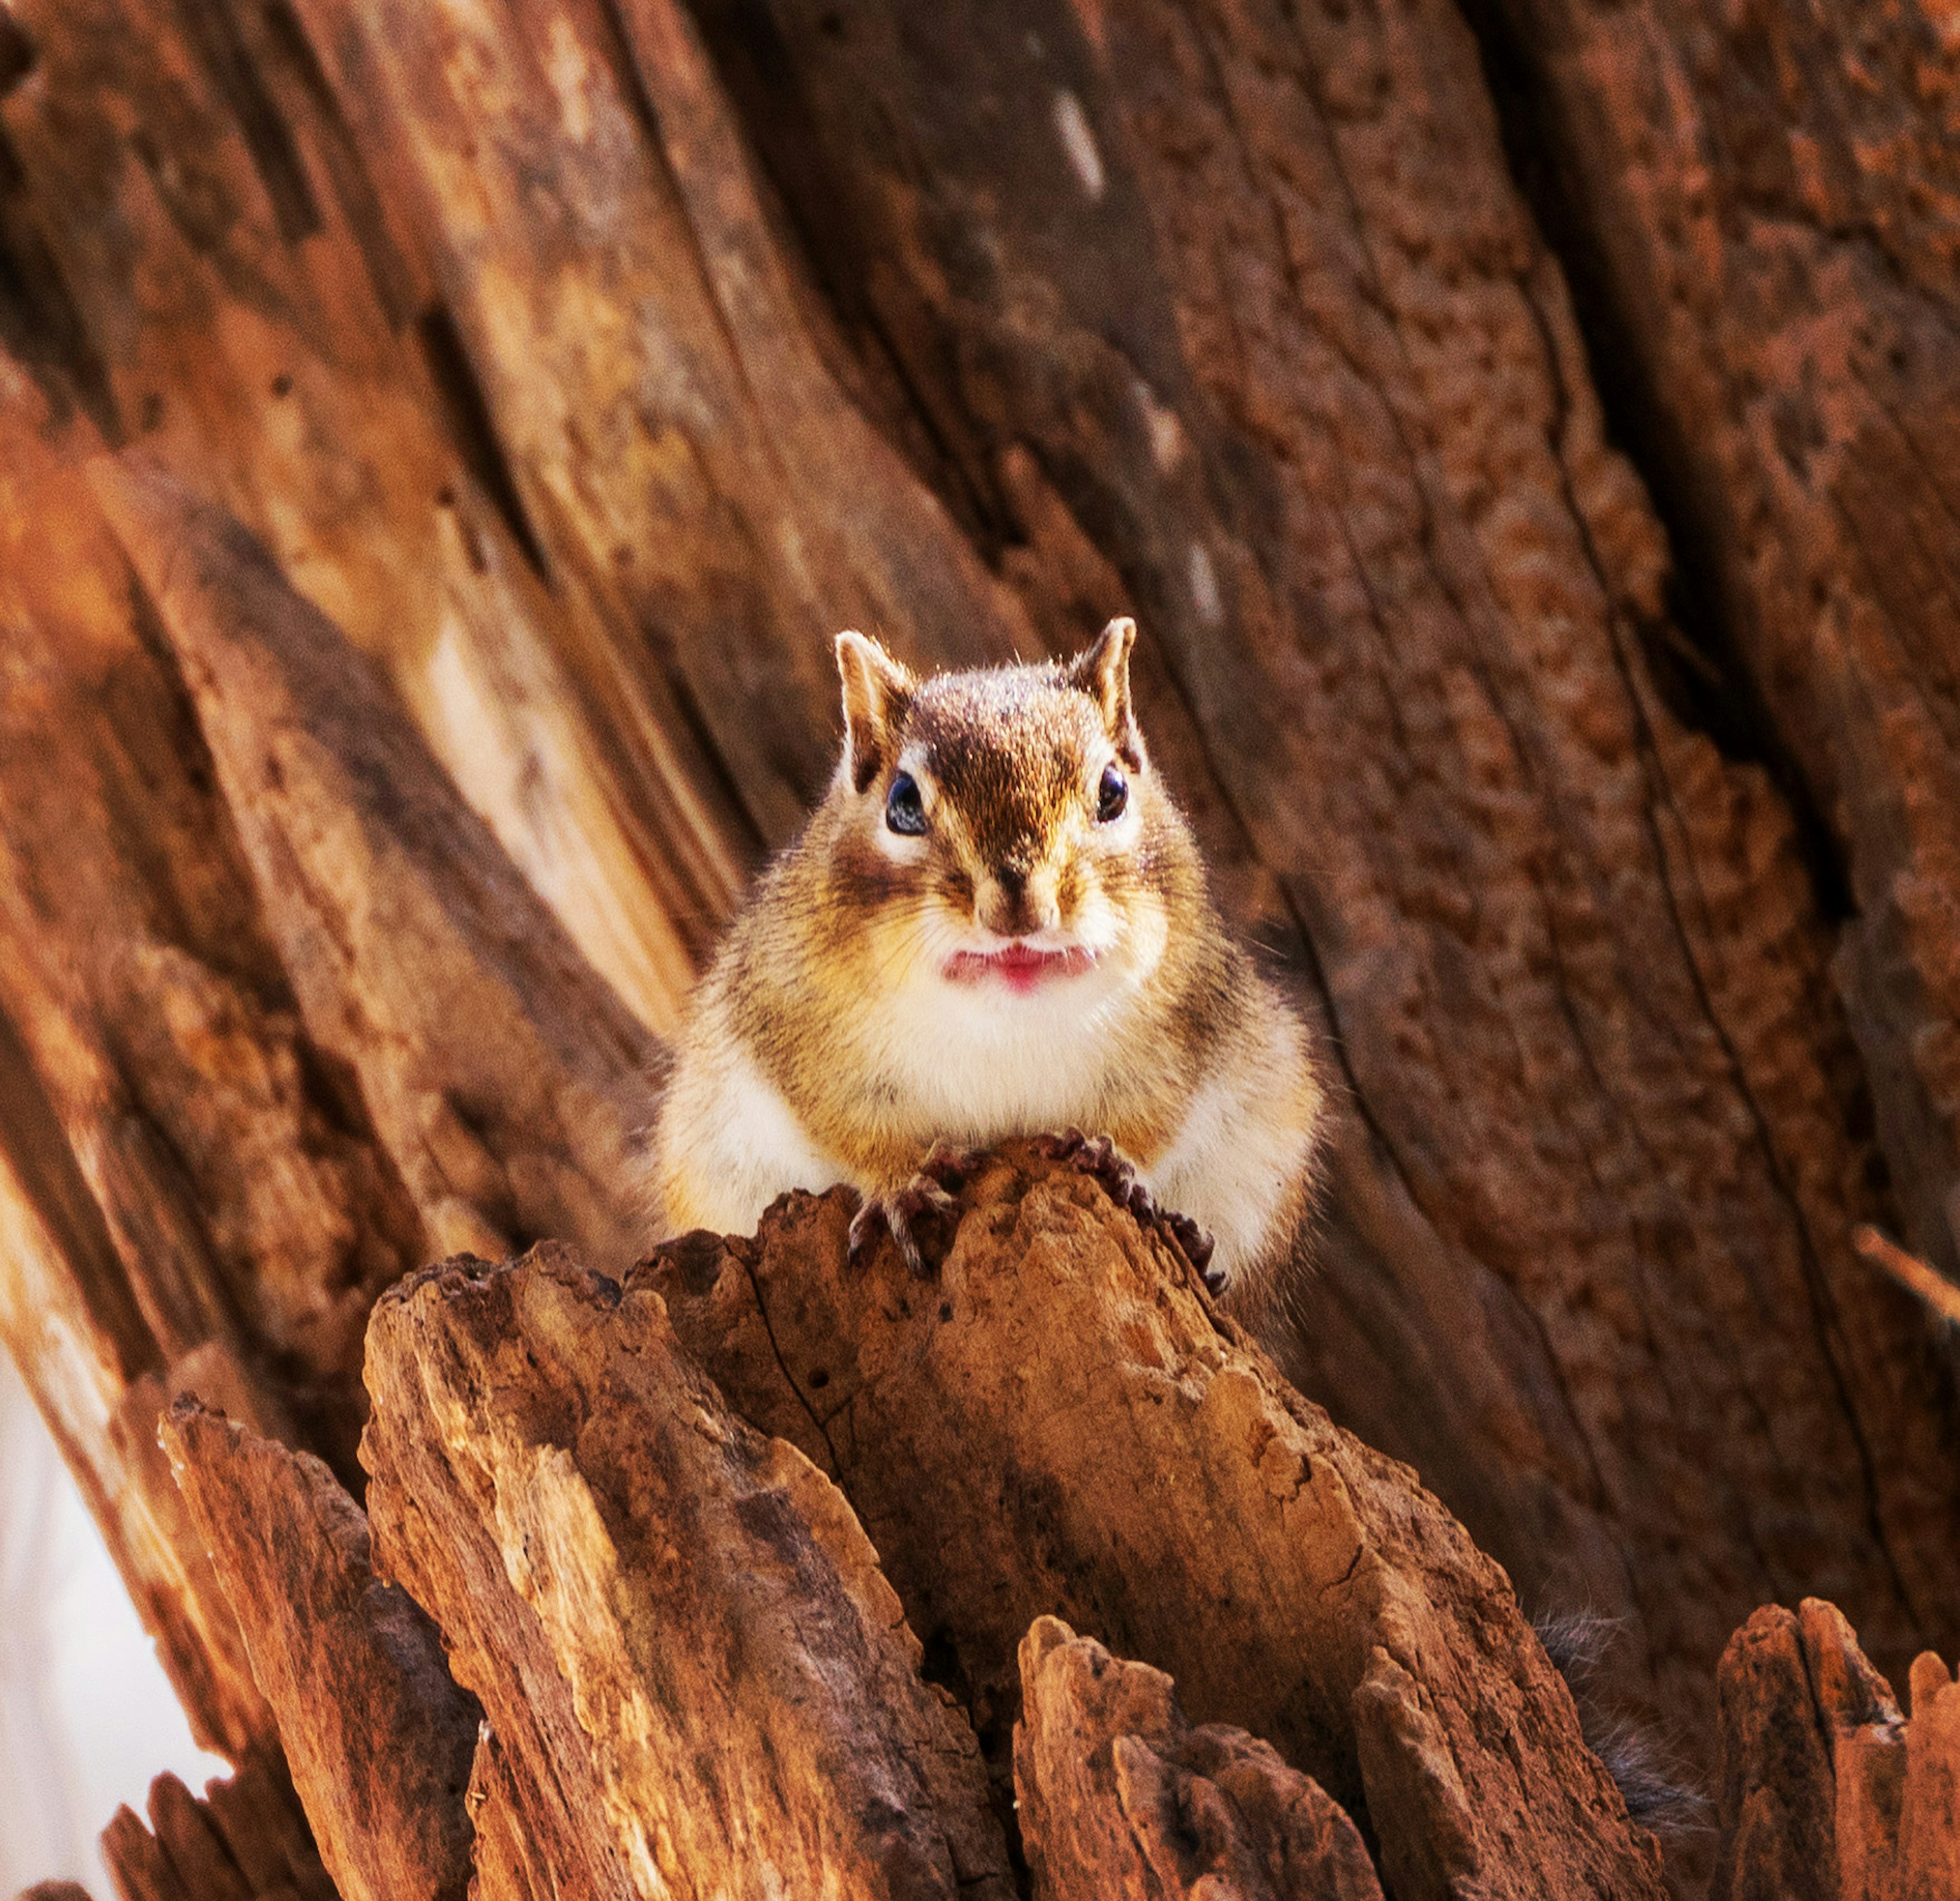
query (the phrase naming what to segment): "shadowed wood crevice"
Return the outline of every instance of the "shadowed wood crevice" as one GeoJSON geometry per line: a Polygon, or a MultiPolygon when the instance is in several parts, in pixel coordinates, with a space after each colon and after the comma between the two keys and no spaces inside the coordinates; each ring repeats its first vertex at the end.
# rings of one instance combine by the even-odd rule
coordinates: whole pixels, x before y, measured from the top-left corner
{"type": "Polygon", "coordinates": [[[1036,1901],[1058,1901],[1090,1893],[1129,1901],[1161,1896],[1179,1901],[1227,1882],[1247,1901],[1309,1894],[1319,1901],[1381,1901],[1382,1890],[1359,1833],[1312,1779],[1287,1769],[1269,1747],[1240,1731],[1214,1725],[1194,1729],[1178,1707],[1172,1680],[1146,1666],[1121,1661],[1054,1618],[1037,1619],[1020,1647],[1023,1715],[1016,1733],[1015,1772],[1021,1826],[1037,1871],[1036,1901]]]}
{"type": "Polygon", "coordinates": [[[1586,368],[1613,443],[1634,464],[1667,537],[1671,563],[1665,585],[1665,617],[1643,616],[1636,624],[1646,662],[1671,711],[1689,729],[1706,734],[1729,759],[1762,765],[1790,808],[1822,912],[1835,923],[1847,919],[1854,908],[1841,840],[1834,836],[1748,661],[1726,596],[1720,552],[1722,503],[1698,489],[1694,457],[1675,415],[1649,382],[1634,314],[1617,301],[1605,255],[1567,166],[1560,161],[1559,100],[1547,90],[1545,68],[1518,35],[1519,15],[1498,0],[1460,0],[1465,19],[1476,37],[1508,166],[1569,286],[1574,318],[1586,345],[1586,368]]]}

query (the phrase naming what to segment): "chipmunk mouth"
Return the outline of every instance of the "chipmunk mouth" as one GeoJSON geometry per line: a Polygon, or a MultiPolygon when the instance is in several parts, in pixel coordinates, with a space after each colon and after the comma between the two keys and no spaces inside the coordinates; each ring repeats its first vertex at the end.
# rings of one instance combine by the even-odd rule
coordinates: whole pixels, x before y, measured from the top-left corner
{"type": "Polygon", "coordinates": [[[946,976],[955,982],[975,982],[998,979],[1017,992],[1026,993],[1052,980],[1085,973],[1096,961],[1096,953],[1081,946],[1046,951],[1019,941],[991,952],[957,952],[946,965],[946,976]]]}

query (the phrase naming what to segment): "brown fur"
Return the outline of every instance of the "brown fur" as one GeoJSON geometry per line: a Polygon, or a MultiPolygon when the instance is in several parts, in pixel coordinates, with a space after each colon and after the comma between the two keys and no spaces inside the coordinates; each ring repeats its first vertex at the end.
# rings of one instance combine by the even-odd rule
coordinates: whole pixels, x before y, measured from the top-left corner
{"type": "Polygon", "coordinates": [[[936,1138],[974,1142],[1036,1131],[1013,1126],[1023,1101],[1049,1107],[1091,1133],[1109,1133],[1141,1167],[1212,1193],[1227,1213],[1194,1211],[1213,1222],[1231,1218],[1233,1184],[1271,1204],[1263,1232],[1237,1237],[1230,1251],[1235,1305],[1257,1306],[1275,1293],[1277,1270],[1294,1252],[1309,1200],[1320,1097],[1302,1025],[1225,932],[1206,889],[1203,866],[1179,812],[1150,766],[1128,699],[1128,661],[1133,629],[1118,622],[1072,666],[1023,666],[918,680],[857,635],[838,642],[848,734],[830,791],[800,836],[765,873],[698,992],[657,1134],[654,1181],[663,1228],[733,1219],[780,1174],[801,1170],[886,1193],[912,1175],[936,1138]],[[947,986],[937,978],[946,947],[988,926],[1004,936],[1100,931],[1109,941],[1095,974],[1046,994],[1041,1008],[1074,995],[1099,1014],[1092,1037],[1081,1023],[1041,1017],[1026,1000],[947,986]],[[885,799],[902,760],[930,801],[924,837],[897,843],[886,833],[885,799]],[[1096,818],[1096,786],[1115,761],[1129,785],[1122,823],[1096,818]],[[1179,1158],[1208,1103],[1230,1125],[1215,1147],[1188,1164],[1179,1158]]]}

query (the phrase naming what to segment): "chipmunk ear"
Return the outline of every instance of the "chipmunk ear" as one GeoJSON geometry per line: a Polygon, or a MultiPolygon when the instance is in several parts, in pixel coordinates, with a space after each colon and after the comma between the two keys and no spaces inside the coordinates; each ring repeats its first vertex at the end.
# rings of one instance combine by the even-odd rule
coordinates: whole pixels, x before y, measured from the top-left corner
{"type": "Polygon", "coordinates": [[[1144,757],[1142,744],[1132,711],[1129,670],[1137,629],[1133,619],[1125,616],[1110,619],[1094,643],[1068,666],[1069,683],[1090,695],[1101,710],[1107,731],[1121,756],[1133,767],[1141,767],[1144,757]]]}
{"type": "Polygon", "coordinates": [[[846,733],[845,763],[854,788],[861,793],[867,789],[886,763],[897,723],[917,683],[910,672],[892,658],[877,642],[852,630],[838,635],[834,645],[842,685],[846,733]]]}

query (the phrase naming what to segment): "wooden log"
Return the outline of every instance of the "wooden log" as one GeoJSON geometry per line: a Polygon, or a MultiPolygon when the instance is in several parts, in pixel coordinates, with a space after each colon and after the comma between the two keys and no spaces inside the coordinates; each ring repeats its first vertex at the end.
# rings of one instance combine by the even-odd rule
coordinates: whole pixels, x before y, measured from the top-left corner
{"type": "Polygon", "coordinates": [[[499,1754],[475,1788],[478,1827],[495,1849],[478,1867],[485,1901],[500,1893],[614,1896],[834,1893],[873,1896],[1010,1896],[1013,1887],[971,1731],[918,1674],[919,1648],[843,1495],[797,1451],[743,1423],[682,1355],[655,1295],[626,1291],[549,1244],[504,1270],[463,1259],[411,1278],[378,1306],[371,1328],[368,1375],[375,1410],[364,1446],[377,1557],[442,1625],[456,1680],[479,1696],[499,1754]]]}
{"type": "Polygon", "coordinates": [[[1192,1727],[1179,1708],[1171,1680],[1150,1667],[1120,1661],[1053,1617],[1032,1624],[1019,1651],[1023,1705],[1014,1739],[1015,1782],[1023,1845],[1036,1879],[1036,1901],[1092,1895],[1123,1901],[1184,1901],[1224,1893],[1250,1901],[1381,1901],[1381,1889],[1361,1838],[1350,1820],[1312,1778],[1287,1768],[1267,1743],[1223,1726],[1192,1727]]]}
{"type": "Polygon", "coordinates": [[[1264,1739],[1372,1829],[1398,1894],[1441,1894],[1473,1877],[1479,1895],[1658,1896],[1659,1855],[1582,1740],[1570,1697],[1519,1613],[1508,1581],[1405,1468],[1368,1450],[1296,1394],[1236,1329],[1216,1323],[1182,1253],[1113,1205],[1098,1183],[1018,1143],[987,1163],[963,1191],[958,1235],[936,1280],[914,1280],[888,1247],[861,1269],[846,1265],[848,1194],[779,1201],[752,1242],[696,1236],[661,1249],[627,1284],[661,1292],[679,1339],[746,1419],[796,1444],[834,1476],[874,1543],[934,1670],[964,1703],[1000,1775],[1020,1700],[1017,1646],[1036,1616],[1058,1614],[1123,1656],[1169,1673],[1193,1721],[1233,1724],[1264,1739]]]}
{"type": "Polygon", "coordinates": [[[1016,602],[839,381],[821,312],[803,299],[745,176],[737,131],[683,8],[665,0],[612,11],[589,0],[530,0],[500,12],[301,0],[298,13],[364,142],[416,214],[416,223],[549,570],[622,603],[628,625],[651,629],[760,836],[776,844],[791,835],[831,769],[834,695],[828,639],[840,625],[875,626],[908,653],[1001,658],[1032,643],[1016,602]]]}
{"type": "Polygon", "coordinates": [[[32,54],[32,77],[0,103],[10,156],[6,239],[18,301],[5,335],[72,413],[91,416],[108,441],[141,445],[264,540],[296,584],[383,668],[441,760],[535,887],[551,897],[588,957],[645,1021],[670,1024],[696,957],[731,905],[753,843],[716,763],[707,759],[640,626],[560,569],[546,575],[426,246],[409,181],[378,167],[357,117],[361,97],[339,97],[292,9],[226,5],[189,15],[151,0],[29,1],[11,21],[32,54]]]}
{"type": "Polygon", "coordinates": [[[291,1451],[184,1399],[164,1419],[163,1442],[240,1628],[256,1683],[275,1714],[297,1794],[311,1823],[322,1861],[342,1901],[463,1901],[469,1889],[473,1835],[465,1805],[481,1716],[477,1705],[449,1678],[435,1627],[403,1591],[378,1582],[371,1566],[368,1525],[360,1509],[318,1459],[291,1451]]]}
{"type": "Polygon", "coordinates": [[[154,1443],[158,1412],[188,1384],[265,1429],[304,1441],[355,1479],[361,1336],[371,1298],[425,1253],[421,1221],[356,1093],[306,1033],[183,689],[158,648],[154,619],[84,479],[49,445],[47,405],[18,374],[0,365],[0,594],[9,686],[0,702],[0,1333],[37,1399],[177,1686],[196,1737],[236,1762],[277,1746],[271,1722],[154,1443]]]}
{"type": "Polygon", "coordinates": [[[1720,1846],[1710,1901],[1922,1901],[1960,1891],[1960,1688],[1936,1654],[1923,1653],[1912,1666],[1909,1716],[1902,1714],[1889,1684],[1867,1661],[1850,1626],[1835,1606],[1806,1599],[1796,1611],[1765,1606],[1739,1631],[1722,1659],[1720,1684],[1723,1758],[1720,1846]]]}

